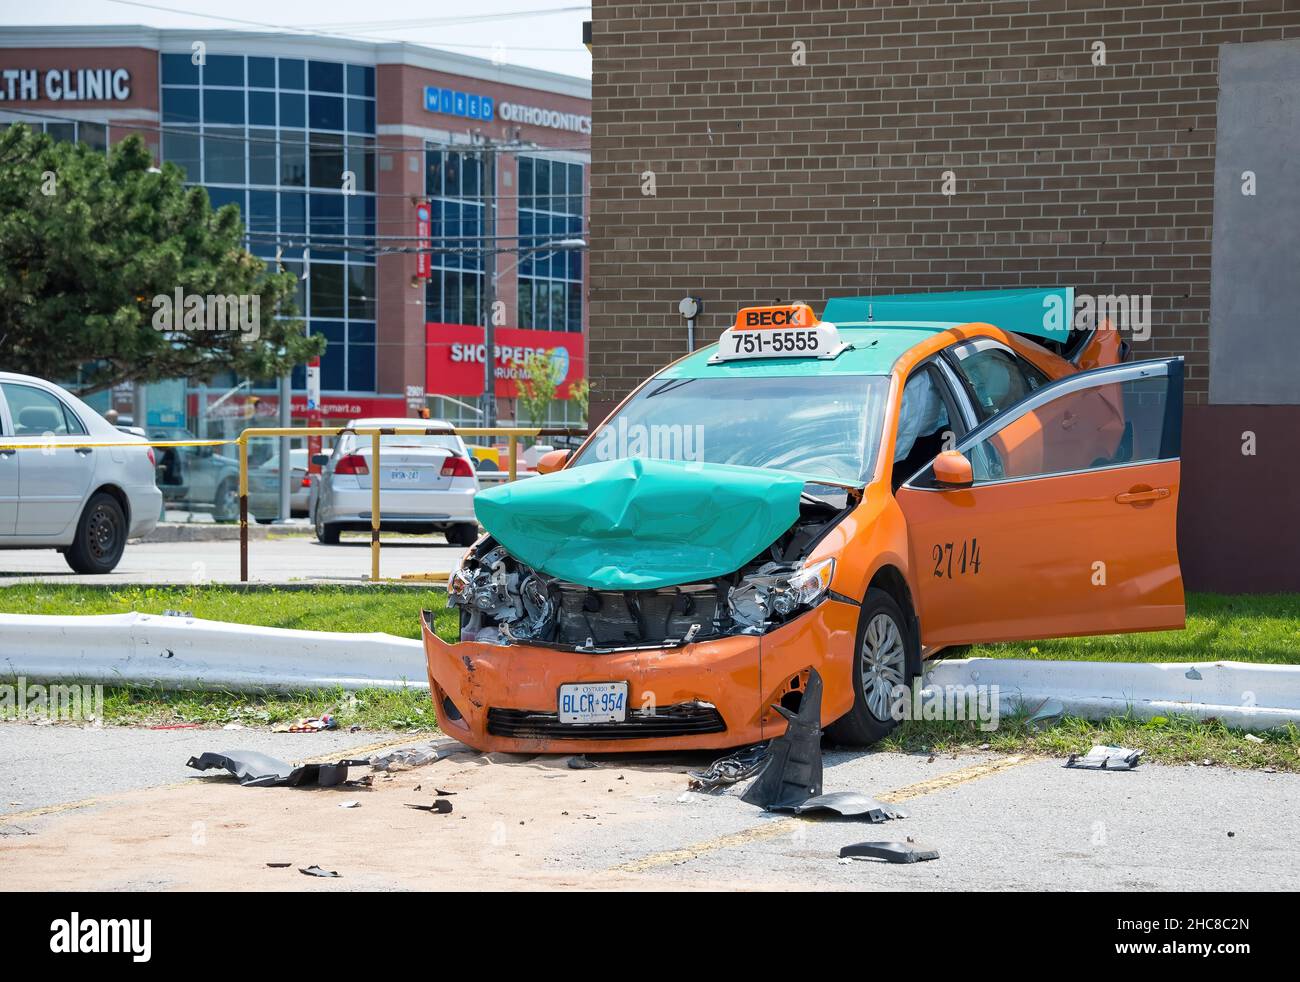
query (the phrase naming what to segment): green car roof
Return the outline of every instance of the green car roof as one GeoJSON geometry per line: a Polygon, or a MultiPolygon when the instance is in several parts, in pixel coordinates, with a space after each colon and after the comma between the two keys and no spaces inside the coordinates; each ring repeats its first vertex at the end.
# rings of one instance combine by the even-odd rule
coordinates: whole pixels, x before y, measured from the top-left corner
{"type": "Polygon", "coordinates": [[[708,360],[716,352],[716,343],[698,351],[659,374],[658,378],[800,377],[826,375],[888,375],[899,357],[916,345],[932,337],[938,332],[954,327],[956,323],[890,323],[874,322],[871,327],[838,326],[841,340],[853,346],[834,359],[821,359],[813,357],[757,358],[709,364],[708,360]]]}

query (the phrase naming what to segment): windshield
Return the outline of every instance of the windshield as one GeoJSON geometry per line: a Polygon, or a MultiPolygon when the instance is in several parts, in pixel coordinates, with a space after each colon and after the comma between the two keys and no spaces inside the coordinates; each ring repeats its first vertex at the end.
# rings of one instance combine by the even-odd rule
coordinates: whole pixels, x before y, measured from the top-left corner
{"type": "Polygon", "coordinates": [[[840,483],[859,485],[871,479],[880,442],[889,381],[887,376],[828,375],[812,377],[743,377],[652,380],[596,433],[571,466],[627,457],[640,457],[776,468],[840,483]]]}

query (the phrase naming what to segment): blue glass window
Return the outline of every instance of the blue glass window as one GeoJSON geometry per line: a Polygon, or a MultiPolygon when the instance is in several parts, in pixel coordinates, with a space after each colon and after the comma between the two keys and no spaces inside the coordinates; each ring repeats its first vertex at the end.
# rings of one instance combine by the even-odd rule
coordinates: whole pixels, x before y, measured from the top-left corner
{"type": "MultiPolygon", "coordinates": [[[[327,347],[321,358],[321,388],[327,390],[341,390],[345,388],[346,374],[346,349],[343,324],[319,322],[312,320],[310,330],[311,336],[322,335],[327,338],[327,347]]],[[[315,301],[313,296],[313,309],[315,301]]]]}
{"type": "Polygon", "coordinates": [[[375,71],[372,67],[353,65],[347,65],[347,94],[374,97],[374,83],[375,71]]]}
{"type": "Polygon", "coordinates": [[[255,57],[250,56],[248,60],[248,84],[255,87],[272,88],[276,87],[276,71],[275,58],[255,57]]]}
{"type": "Polygon", "coordinates": [[[348,390],[356,392],[375,391],[376,365],[376,347],[372,344],[360,344],[348,343],[348,390]]]}
{"type": "Polygon", "coordinates": [[[276,95],[271,92],[263,92],[254,90],[249,92],[249,121],[251,125],[276,126],[276,95]]]}
{"type": "Polygon", "coordinates": [[[344,130],[344,100],[340,97],[326,96],[311,94],[309,98],[309,126],[313,129],[344,130]]]}
{"type": "Polygon", "coordinates": [[[311,61],[308,65],[308,72],[309,88],[313,91],[342,93],[344,89],[344,73],[342,64],[329,62],[311,61]]]}
{"type": "Polygon", "coordinates": [[[360,99],[347,99],[347,129],[354,132],[373,133],[375,128],[375,105],[373,101],[360,99]]]}
{"type": "Polygon", "coordinates": [[[163,85],[175,84],[198,85],[200,80],[199,75],[199,67],[193,63],[191,53],[178,53],[174,54],[164,53],[161,57],[161,81],[163,85]]]}
{"type": "Polygon", "coordinates": [[[277,61],[279,65],[279,85],[281,89],[301,90],[305,88],[305,62],[300,59],[289,59],[281,58],[277,61]]]}
{"type": "Polygon", "coordinates": [[[245,122],[244,101],[244,92],[215,89],[205,89],[203,93],[204,123],[211,124],[241,125],[245,122]]]}
{"type": "Polygon", "coordinates": [[[226,86],[241,87],[245,86],[244,67],[244,58],[240,55],[207,55],[205,64],[203,68],[203,85],[208,86],[226,86]]]}
{"type": "Polygon", "coordinates": [[[279,96],[280,110],[280,125],[284,127],[303,128],[306,124],[304,95],[297,93],[286,93],[282,92],[279,96]]]}
{"type": "Polygon", "coordinates": [[[192,89],[164,87],[162,91],[162,115],[164,123],[198,123],[200,118],[199,113],[199,89],[192,89]]]}

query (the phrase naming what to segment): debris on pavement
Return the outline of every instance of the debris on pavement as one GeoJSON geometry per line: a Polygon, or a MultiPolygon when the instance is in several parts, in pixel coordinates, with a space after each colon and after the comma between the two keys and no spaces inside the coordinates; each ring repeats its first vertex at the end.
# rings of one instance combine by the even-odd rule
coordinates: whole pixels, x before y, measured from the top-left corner
{"type": "Polygon", "coordinates": [[[288,862],[267,862],[266,865],[269,868],[288,868],[292,866],[292,864],[288,862]]]}
{"type": "Polygon", "coordinates": [[[1085,755],[1071,754],[1064,766],[1070,768],[1108,770],[1131,770],[1137,767],[1144,751],[1118,747],[1096,745],[1085,755]]]}
{"type": "Polygon", "coordinates": [[[417,767],[436,762],[457,753],[479,753],[471,748],[455,740],[446,740],[419,747],[410,747],[393,750],[370,758],[368,763],[374,771],[396,771],[417,767]]]}
{"type": "Polygon", "coordinates": [[[939,850],[919,844],[909,836],[905,842],[894,841],[863,842],[847,845],[841,848],[839,855],[841,859],[877,859],[896,864],[906,864],[939,859],[939,850]]]}
{"type": "Polygon", "coordinates": [[[299,872],[307,875],[319,877],[341,877],[337,871],[328,871],[316,865],[313,865],[306,868],[299,868],[299,872]]]}
{"type": "Polygon", "coordinates": [[[768,810],[789,812],[800,815],[822,811],[828,811],[850,818],[861,818],[874,824],[907,817],[907,813],[888,804],[884,803],[858,792],[846,791],[823,794],[812,798],[794,806],[780,805],[774,806],[768,810]]]}
{"type": "Polygon", "coordinates": [[[591,761],[583,754],[570,756],[566,765],[571,769],[578,770],[593,769],[599,766],[596,762],[591,761]]]}
{"type": "Polygon", "coordinates": [[[207,752],[187,760],[187,766],[201,771],[222,767],[236,777],[244,787],[305,786],[333,787],[345,783],[349,766],[366,766],[367,760],[344,759],[334,763],[313,763],[296,766],[255,751],[234,750],[219,753],[207,752]]]}
{"type": "Polygon", "coordinates": [[[352,809],[361,807],[361,802],[357,800],[354,799],[346,801],[339,804],[339,808],[352,809]]]}
{"type": "Polygon", "coordinates": [[[288,727],[288,732],[317,732],[337,729],[337,722],[332,714],[326,713],[319,717],[306,717],[300,718],[288,727]]]}
{"type": "Polygon", "coordinates": [[[452,803],[444,799],[440,798],[430,804],[406,803],[405,807],[438,814],[447,814],[453,811],[452,803]]]}
{"type": "Polygon", "coordinates": [[[822,793],[823,777],[820,718],[823,683],[817,669],[811,668],[797,714],[780,705],[772,705],[773,709],[788,720],[788,730],[769,744],[766,763],[756,779],[741,797],[745,802],[770,810],[797,805],[822,793]]]}
{"type": "Polygon", "coordinates": [[[687,772],[690,790],[705,793],[713,792],[735,784],[754,776],[764,765],[767,760],[768,742],[764,741],[735,751],[728,755],[715,761],[706,768],[687,772]]]}

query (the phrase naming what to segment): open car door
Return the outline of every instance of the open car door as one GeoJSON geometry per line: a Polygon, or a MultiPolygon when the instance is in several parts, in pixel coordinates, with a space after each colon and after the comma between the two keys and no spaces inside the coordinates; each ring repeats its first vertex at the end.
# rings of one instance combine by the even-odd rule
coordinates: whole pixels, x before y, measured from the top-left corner
{"type": "Polygon", "coordinates": [[[1180,470],[1183,365],[1180,358],[1113,366],[1073,375],[1042,387],[978,427],[900,488],[895,496],[907,520],[923,645],[929,646],[1180,628],[1184,626],[1184,596],[1176,545],[1176,519],[1180,470]]]}

